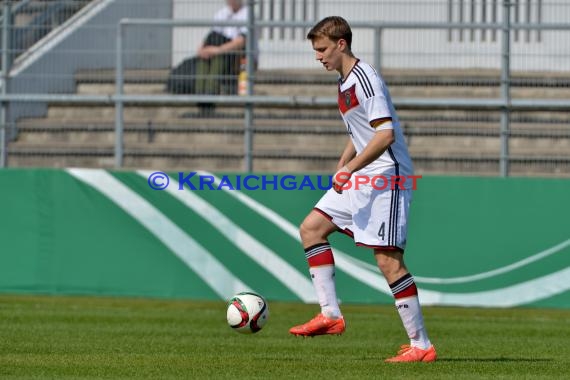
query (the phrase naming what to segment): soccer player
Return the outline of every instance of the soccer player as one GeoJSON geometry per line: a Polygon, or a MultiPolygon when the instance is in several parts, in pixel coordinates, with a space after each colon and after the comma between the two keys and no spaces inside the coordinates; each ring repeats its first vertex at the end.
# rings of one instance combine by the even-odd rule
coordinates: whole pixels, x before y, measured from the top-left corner
{"type": "Polygon", "coordinates": [[[408,213],[413,191],[409,187],[378,184],[348,185],[351,177],[356,181],[381,175],[387,178],[413,175],[413,167],[398,119],[387,88],[383,80],[373,67],[355,57],[351,51],[352,33],[348,22],[340,17],[333,16],[321,20],[309,32],[307,37],[311,42],[317,58],[328,71],[336,70],[340,74],[338,82],[338,106],[349,136],[347,144],[338,161],[336,173],[333,178],[333,187],[324,194],[300,226],[300,233],[312,280],[321,309],[320,313],[307,323],[292,327],[289,333],[301,336],[312,336],[330,334],[342,334],[345,330],[345,322],[338,304],[334,276],[335,272],[334,257],[327,237],[337,230],[353,238],[357,246],[372,248],[379,268],[388,282],[395,299],[395,305],[411,343],[403,345],[396,356],[385,360],[389,362],[431,362],[436,360],[436,352],[427,335],[414,279],[405,266],[403,257],[406,241],[408,213]]]}

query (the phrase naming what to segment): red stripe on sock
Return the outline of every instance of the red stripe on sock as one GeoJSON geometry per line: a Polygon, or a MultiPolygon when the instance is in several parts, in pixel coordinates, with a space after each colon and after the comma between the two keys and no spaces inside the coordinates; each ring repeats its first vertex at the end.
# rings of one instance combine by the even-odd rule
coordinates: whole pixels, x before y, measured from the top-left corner
{"type": "Polygon", "coordinates": [[[394,297],[395,299],[399,299],[408,297],[417,296],[418,294],[417,288],[415,284],[415,282],[408,287],[400,292],[395,294],[394,297]]]}
{"type": "Polygon", "coordinates": [[[334,257],[332,252],[333,251],[329,249],[315,256],[311,257],[307,259],[309,266],[309,267],[313,267],[327,265],[334,265],[334,257]]]}

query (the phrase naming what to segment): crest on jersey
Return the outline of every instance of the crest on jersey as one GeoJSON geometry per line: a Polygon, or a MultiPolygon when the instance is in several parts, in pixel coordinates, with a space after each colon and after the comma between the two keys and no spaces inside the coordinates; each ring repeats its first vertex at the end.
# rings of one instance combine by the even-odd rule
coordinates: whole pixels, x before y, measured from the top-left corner
{"type": "Polygon", "coordinates": [[[345,105],[348,107],[350,107],[351,103],[351,99],[350,92],[346,91],[344,92],[345,100],[345,105]]]}
{"type": "Polygon", "coordinates": [[[342,114],[344,114],[353,108],[359,105],[359,102],[356,96],[356,84],[346,90],[341,92],[339,89],[338,100],[338,105],[340,110],[342,114]]]}

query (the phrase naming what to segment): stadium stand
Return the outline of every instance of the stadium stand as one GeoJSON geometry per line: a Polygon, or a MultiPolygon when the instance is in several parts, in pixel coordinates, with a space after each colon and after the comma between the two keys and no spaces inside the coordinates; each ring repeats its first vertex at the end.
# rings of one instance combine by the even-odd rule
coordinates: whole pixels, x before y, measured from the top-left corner
{"type": "MultiPolygon", "coordinates": [[[[197,168],[212,170],[241,170],[243,166],[243,108],[225,104],[212,116],[201,116],[194,105],[125,106],[125,166],[168,169],[197,168]]],[[[52,104],[45,118],[25,118],[18,121],[19,137],[10,146],[9,154],[10,164],[14,166],[66,166],[113,167],[114,106],[52,104]]],[[[459,173],[496,175],[499,155],[499,114],[491,112],[461,111],[429,111],[417,109],[400,109],[400,116],[417,169],[424,173],[459,173]]],[[[270,107],[256,106],[255,111],[254,168],[263,171],[327,171],[333,166],[346,138],[337,110],[333,107],[270,107]]],[[[513,162],[512,173],[520,175],[569,175],[568,165],[570,148],[570,118],[564,114],[519,112],[512,115],[510,150],[513,162]]],[[[498,97],[499,79],[491,72],[417,72],[389,71],[384,73],[394,98],[417,97],[498,97]]],[[[258,72],[255,93],[262,95],[335,96],[334,74],[306,71],[299,73],[269,70],[258,72]],[[279,79],[287,77],[287,81],[281,84],[279,79]]],[[[519,98],[567,98],[570,94],[570,78],[521,76],[513,78],[513,95],[519,98]]],[[[129,71],[126,76],[125,93],[163,94],[167,70],[154,70],[145,72],[129,71]]],[[[114,77],[113,71],[81,71],[76,74],[77,94],[114,94],[114,77]]]]}
{"type": "MultiPolygon", "coordinates": [[[[417,98],[471,99],[476,98],[496,99],[500,97],[500,71],[488,69],[386,69],[381,70],[392,92],[417,171],[423,173],[480,175],[497,175],[499,171],[500,141],[500,111],[436,110],[399,106],[398,99],[417,98]]],[[[129,104],[124,107],[125,144],[123,165],[127,168],[190,169],[237,171],[244,169],[244,108],[222,103],[213,115],[201,115],[194,104],[161,104],[129,104]]],[[[115,109],[113,104],[91,104],[48,102],[44,104],[14,104],[19,107],[10,109],[14,117],[8,148],[8,167],[114,167],[115,109]]],[[[291,106],[275,107],[254,105],[253,169],[257,171],[292,172],[331,172],[346,139],[338,111],[334,106],[291,106]]],[[[47,72],[30,65],[12,86],[14,93],[27,93],[31,83],[43,86],[58,86],[56,90],[44,90],[53,94],[110,95],[115,94],[115,71],[111,69],[89,68],[91,61],[101,61],[100,66],[112,66],[115,61],[114,44],[108,42],[115,36],[113,28],[124,15],[143,18],[163,12],[163,17],[172,12],[166,2],[141,1],[137,8],[123,6],[95,12],[77,37],[51,56],[70,54],[70,59],[46,57],[47,72]],[[80,47],[89,27],[97,30],[100,40],[86,40],[84,45],[97,47],[97,60],[92,60],[80,47]],[[71,65],[59,73],[59,65],[71,65]]],[[[544,111],[511,112],[509,150],[511,175],[570,176],[570,118],[567,112],[544,111]]],[[[316,69],[260,69],[255,76],[254,94],[266,96],[287,96],[336,97],[335,75],[316,69]]],[[[23,1],[15,23],[14,36],[23,40],[13,51],[23,53],[37,39],[49,40],[48,31],[60,25],[88,4],[92,7],[105,1],[33,1],[23,1]],[[33,34],[33,40],[18,37],[33,34]],[[35,28],[43,32],[30,34],[35,28]]],[[[530,71],[513,71],[511,81],[511,97],[519,99],[570,99],[570,75],[565,71],[544,72],[530,71]]],[[[124,73],[126,94],[164,95],[172,52],[144,56],[147,47],[135,42],[150,68],[127,68],[124,73]]],[[[149,40],[157,45],[172,38],[172,30],[164,29],[164,34],[149,40]]]]}

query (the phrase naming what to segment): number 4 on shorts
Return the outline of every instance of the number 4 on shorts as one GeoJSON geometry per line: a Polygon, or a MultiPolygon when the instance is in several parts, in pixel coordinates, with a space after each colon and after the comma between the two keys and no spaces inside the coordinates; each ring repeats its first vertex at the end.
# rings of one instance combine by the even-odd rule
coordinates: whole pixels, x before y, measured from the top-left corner
{"type": "Polygon", "coordinates": [[[382,222],[382,223],[378,232],[378,236],[381,237],[382,240],[385,240],[385,222],[382,222]]]}

